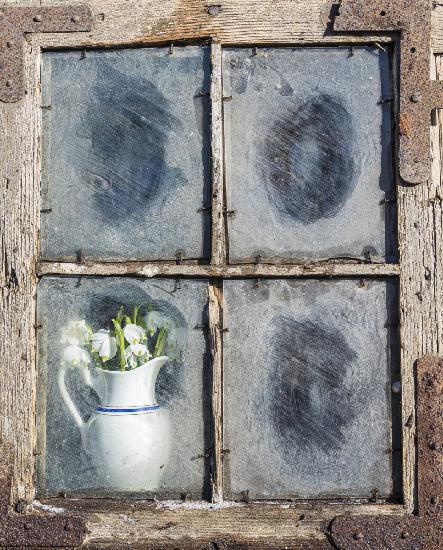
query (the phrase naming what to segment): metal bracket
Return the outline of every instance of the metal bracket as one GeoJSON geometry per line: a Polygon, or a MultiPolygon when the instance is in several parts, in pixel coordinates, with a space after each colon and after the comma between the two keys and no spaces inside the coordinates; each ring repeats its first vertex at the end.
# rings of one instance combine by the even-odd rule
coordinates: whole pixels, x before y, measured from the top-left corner
{"type": "Polygon", "coordinates": [[[431,11],[435,4],[432,0],[342,0],[334,24],[334,30],[341,32],[400,32],[400,110],[398,122],[399,136],[399,166],[400,176],[405,183],[414,184],[423,183],[431,178],[430,136],[431,112],[436,108],[443,108],[443,82],[430,80],[431,45],[431,11]]]}
{"type": "Polygon", "coordinates": [[[416,378],[417,408],[418,484],[418,495],[419,511],[418,515],[397,516],[359,516],[345,515],[336,517],[331,524],[331,538],[337,549],[342,550],[435,550],[443,548],[443,360],[438,357],[427,356],[418,362],[416,378]]]}
{"type": "Polygon", "coordinates": [[[54,32],[68,32],[91,31],[93,23],[92,12],[88,6],[71,6],[44,7],[1,7],[0,12],[0,100],[4,102],[15,102],[19,100],[26,94],[24,64],[25,33],[54,32]]]}
{"type": "Polygon", "coordinates": [[[1,444],[0,450],[0,547],[76,547],[82,544],[85,534],[85,524],[83,519],[79,517],[56,514],[9,514],[9,502],[11,493],[13,474],[13,454],[12,449],[9,445],[1,444]]]}

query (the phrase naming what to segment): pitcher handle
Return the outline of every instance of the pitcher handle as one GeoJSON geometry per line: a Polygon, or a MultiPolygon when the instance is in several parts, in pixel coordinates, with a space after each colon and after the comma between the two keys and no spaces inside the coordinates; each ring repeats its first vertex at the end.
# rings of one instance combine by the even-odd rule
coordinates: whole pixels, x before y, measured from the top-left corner
{"type": "MultiPolygon", "coordinates": [[[[58,373],[58,384],[61,395],[67,407],[80,431],[83,446],[85,446],[86,425],[77,409],[68,392],[66,387],[65,380],[66,371],[69,369],[65,366],[61,366],[58,373]]],[[[88,376],[84,372],[84,377],[87,384],[90,386],[88,376]]],[[[82,367],[82,372],[87,370],[82,367]]]]}

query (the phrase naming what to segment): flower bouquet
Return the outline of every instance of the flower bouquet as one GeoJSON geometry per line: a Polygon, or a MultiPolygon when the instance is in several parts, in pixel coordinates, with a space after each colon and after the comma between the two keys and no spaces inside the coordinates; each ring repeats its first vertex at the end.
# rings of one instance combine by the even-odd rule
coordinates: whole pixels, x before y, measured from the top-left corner
{"type": "Polygon", "coordinates": [[[162,312],[154,310],[147,305],[145,315],[141,315],[142,307],[138,305],[127,315],[123,306],[118,311],[115,317],[111,320],[109,328],[101,328],[96,331],[84,320],[75,320],[68,323],[63,329],[61,342],[66,345],[62,353],[62,365],[72,367],[86,367],[93,361],[96,366],[104,370],[115,370],[124,371],[136,369],[151,359],[167,354],[170,359],[176,358],[181,333],[183,329],[176,328],[172,320],[167,318],[162,312]]]}

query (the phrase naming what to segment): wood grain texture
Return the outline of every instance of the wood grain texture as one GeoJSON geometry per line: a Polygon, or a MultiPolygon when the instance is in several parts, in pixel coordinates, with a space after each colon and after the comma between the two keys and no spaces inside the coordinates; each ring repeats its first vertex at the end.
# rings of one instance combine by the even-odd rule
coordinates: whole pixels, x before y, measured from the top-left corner
{"type": "Polygon", "coordinates": [[[211,163],[212,193],[212,223],[211,246],[212,253],[211,260],[211,264],[218,266],[223,265],[226,261],[226,233],[224,209],[224,163],[223,140],[223,109],[222,86],[222,52],[220,44],[211,44],[211,150],[212,154],[211,163]]]}
{"type": "Polygon", "coordinates": [[[0,378],[1,382],[0,403],[0,440],[12,445],[15,455],[15,479],[12,500],[29,499],[33,493],[33,453],[34,439],[35,337],[34,321],[35,267],[38,238],[39,170],[38,170],[40,150],[39,145],[40,112],[37,85],[37,72],[39,51],[28,45],[25,49],[26,76],[31,92],[18,104],[0,103],[0,149],[1,153],[0,172],[0,256],[1,260],[0,281],[0,378]]]}
{"type": "Polygon", "coordinates": [[[174,277],[204,277],[245,278],[310,276],[314,277],[333,276],[355,277],[396,276],[400,273],[399,266],[393,264],[337,263],[327,263],[323,262],[294,265],[249,264],[222,266],[197,265],[147,262],[109,263],[79,263],[39,262],[37,272],[39,276],[54,274],[77,276],[99,275],[155,277],[159,276],[174,277]]]}
{"type": "MultiPolygon", "coordinates": [[[[417,359],[427,354],[439,355],[442,350],[442,330],[443,270],[442,243],[443,231],[442,200],[443,196],[442,177],[442,130],[443,118],[441,110],[438,115],[438,125],[431,128],[432,168],[432,180],[429,185],[422,185],[415,187],[398,186],[399,241],[400,255],[400,299],[402,386],[403,442],[404,447],[403,464],[404,496],[407,509],[411,512],[416,505],[415,471],[415,444],[414,365],[417,359]]],[[[435,75],[441,78],[443,74],[443,65],[442,58],[438,56],[435,68],[435,75]]]]}
{"type": "MultiPolygon", "coordinates": [[[[327,505],[321,502],[297,504],[286,503],[261,505],[253,504],[225,503],[219,506],[206,503],[176,503],[150,504],[141,502],[91,501],[84,503],[51,498],[47,503],[65,510],[86,515],[88,532],[86,543],[87,549],[125,548],[129,547],[150,549],[161,548],[227,548],[231,548],[228,543],[234,544],[236,548],[280,548],[321,550],[332,549],[326,535],[330,521],[337,515],[357,510],[355,505],[337,504],[327,505]]],[[[403,515],[405,510],[400,505],[359,505],[358,513],[373,514],[403,515]]]]}

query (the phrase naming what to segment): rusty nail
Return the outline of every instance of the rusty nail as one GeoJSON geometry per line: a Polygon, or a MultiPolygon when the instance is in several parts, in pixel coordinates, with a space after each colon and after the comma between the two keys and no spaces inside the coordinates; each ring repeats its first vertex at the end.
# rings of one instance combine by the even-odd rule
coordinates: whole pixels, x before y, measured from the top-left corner
{"type": "Polygon", "coordinates": [[[25,510],[27,505],[26,501],[22,500],[18,500],[14,508],[16,512],[20,514],[24,512],[25,510]]]}
{"type": "Polygon", "coordinates": [[[363,538],[363,534],[361,532],[357,532],[353,534],[353,539],[356,540],[362,540],[363,538]]]}
{"type": "Polygon", "coordinates": [[[222,6],[220,5],[210,5],[207,10],[209,15],[214,16],[218,15],[222,10],[222,6]]]}
{"type": "Polygon", "coordinates": [[[172,42],[169,46],[169,55],[173,55],[174,53],[174,45],[172,42]]]}
{"type": "Polygon", "coordinates": [[[42,19],[41,15],[37,15],[33,17],[33,21],[36,22],[41,22],[42,20],[42,19]]]}
{"type": "Polygon", "coordinates": [[[392,392],[395,394],[400,394],[401,392],[401,383],[400,381],[396,381],[392,383],[392,392]]]}
{"type": "Polygon", "coordinates": [[[80,248],[77,252],[77,263],[84,263],[85,260],[83,250],[81,249],[80,248]]]}
{"type": "Polygon", "coordinates": [[[259,278],[257,278],[255,284],[255,288],[260,288],[261,284],[261,282],[259,278]]]}
{"type": "Polygon", "coordinates": [[[252,54],[250,54],[254,57],[257,56],[258,52],[257,53],[257,48],[255,45],[252,49],[252,54]]]}
{"type": "Polygon", "coordinates": [[[417,103],[421,101],[422,100],[422,96],[420,92],[414,92],[416,93],[412,94],[411,98],[410,98],[412,102],[417,103]]]}

